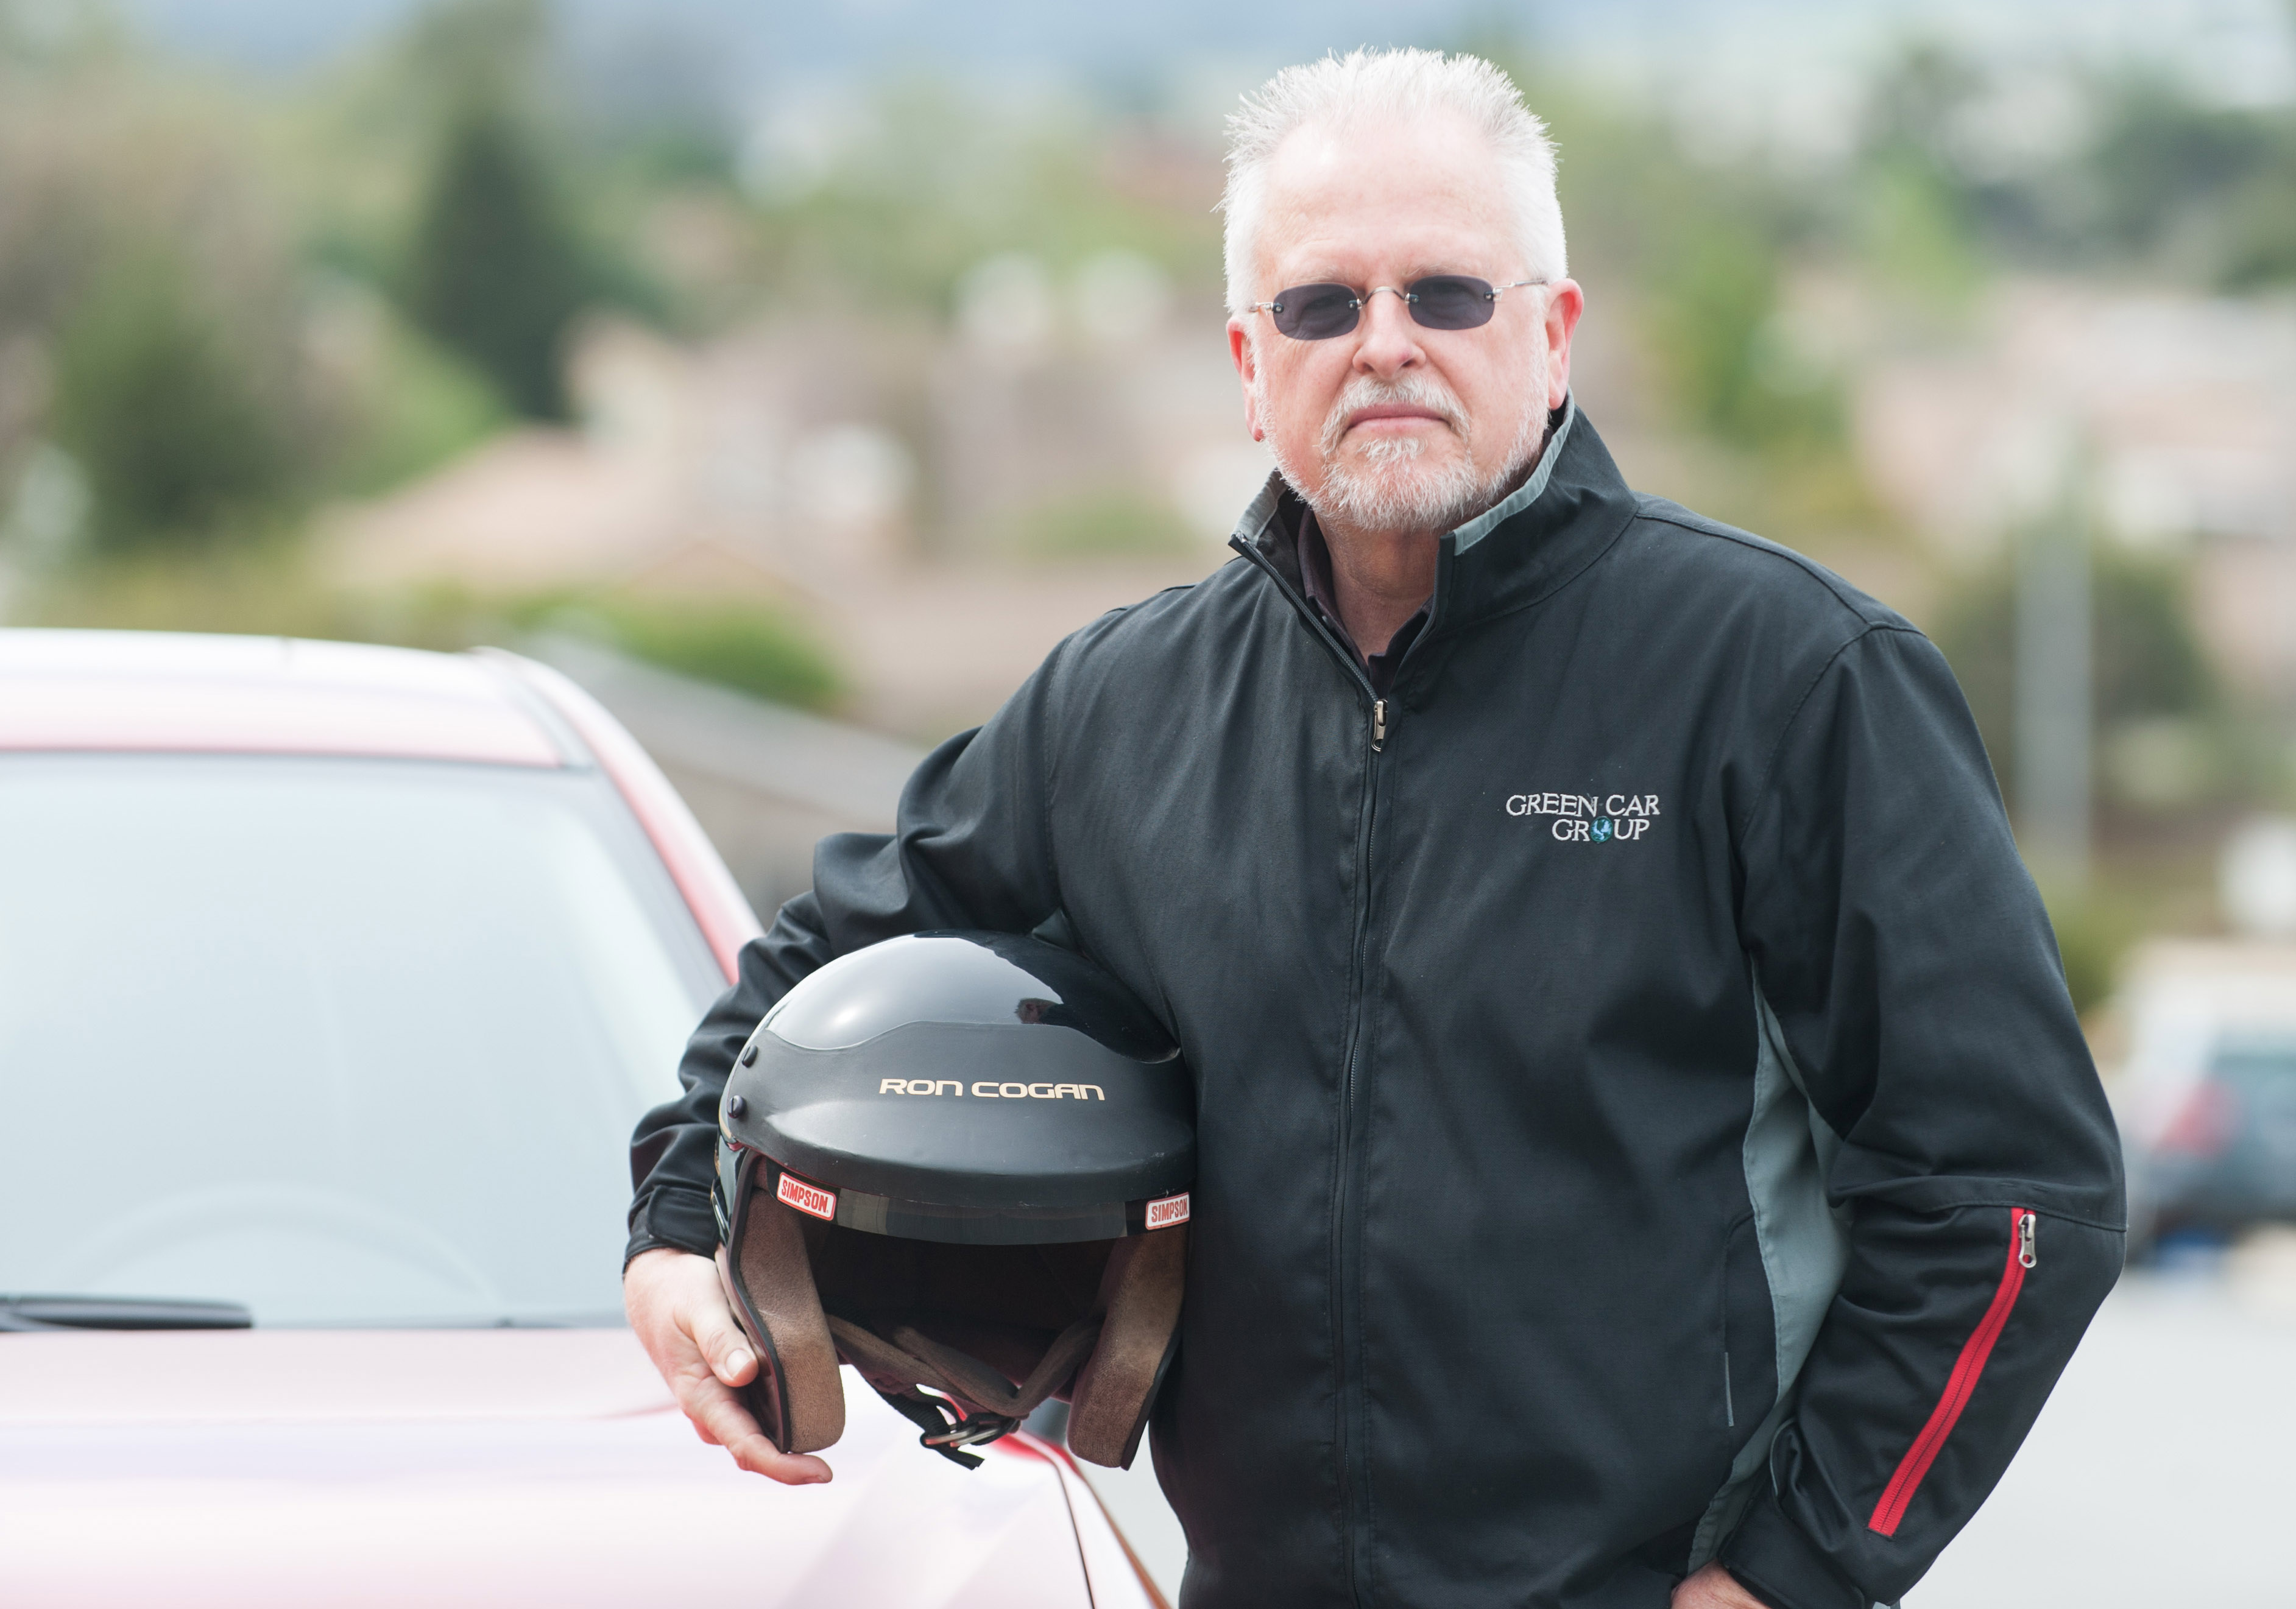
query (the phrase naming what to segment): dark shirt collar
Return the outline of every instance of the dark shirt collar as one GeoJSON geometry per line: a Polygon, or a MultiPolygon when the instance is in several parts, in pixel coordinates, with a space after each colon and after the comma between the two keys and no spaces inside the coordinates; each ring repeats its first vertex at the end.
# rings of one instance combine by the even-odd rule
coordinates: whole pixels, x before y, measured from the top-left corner
{"type": "Polygon", "coordinates": [[[1337,603],[1328,546],[1312,511],[1300,503],[1295,537],[1303,591],[1324,621],[1362,665],[1376,695],[1384,698],[1391,687],[1397,666],[1426,624],[1429,611],[1424,605],[1400,626],[1380,652],[1366,655],[1345,625],[1337,603]]]}
{"type": "MultiPolygon", "coordinates": [[[[1537,602],[1568,583],[1598,558],[1633,520],[1638,504],[1590,422],[1567,400],[1529,479],[1496,508],[1442,537],[1433,594],[1415,642],[1446,639],[1489,619],[1537,602]]],[[[1244,513],[1229,544],[1288,587],[1308,618],[1320,624],[1327,612],[1308,598],[1298,538],[1302,502],[1275,473],[1244,513]]],[[[1382,657],[1401,657],[1393,641],[1382,657]]]]}
{"type": "MultiPolygon", "coordinates": [[[[1387,696],[1400,660],[1428,622],[1430,608],[1425,603],[1400,626],[1380,652],[1366,654],[1345,625],[1337,603],[1328,546],[1312,510],[1298,502],[1298,520],[1293,534],[1303,592],[1323,619],[1363,666],[1377,696],[1387,696]]],[[[1566,397],[1564,405],[1550,412],[1546,437],[1524,484],[1487,513],[1456,532],[1458,546],[1471,546],[1505,519],[1537,501],[1545,489],[1576,418],[1575,400],[1566,397]]]]}

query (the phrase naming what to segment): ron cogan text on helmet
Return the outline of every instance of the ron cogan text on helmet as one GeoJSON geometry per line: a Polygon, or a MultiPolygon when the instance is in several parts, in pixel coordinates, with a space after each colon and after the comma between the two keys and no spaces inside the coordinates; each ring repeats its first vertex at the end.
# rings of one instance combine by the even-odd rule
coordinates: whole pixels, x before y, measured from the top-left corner
{"type": "MultiPolygon", "coordinates": [[[[982,1080],[971,1085],[971,1092],[975,1098],[1028,1099],[1073,1099],[1106,1100],[1103,1089],[1097,1084],[1000,1082],[982,1080]]],[[[880,1094],[933,1095],[941,1094],[962,1096],[966,1092],[962,1081],[888,1078],[881,1081],[880,1094]]]]}

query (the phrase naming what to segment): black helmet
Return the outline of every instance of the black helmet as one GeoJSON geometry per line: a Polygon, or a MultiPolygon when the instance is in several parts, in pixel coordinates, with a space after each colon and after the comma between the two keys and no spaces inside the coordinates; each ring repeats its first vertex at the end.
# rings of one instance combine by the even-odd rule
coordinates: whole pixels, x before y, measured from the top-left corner
{"type": "Polygon", "coordinates": [[[832,961],[794,986],[760,1023],[737,1059],[721,1104],[717,1205],[721,1277],[761,1362],[749,1401],[767,1436],[783,1451],[817,1451],[842,1434],[841,1360],[923,1430],[922,1443],[970,1465],[964,1447],[1004,1434],[1048,1396],[1070,1400],[1069,1447],[1088,1461],[1128,1467],[1176,1342],[1194,1158],[1193,1083],[1171,1038],[1119,984],[1080,956],[1029,936],[952,930],[892,939],[832,961]]]}

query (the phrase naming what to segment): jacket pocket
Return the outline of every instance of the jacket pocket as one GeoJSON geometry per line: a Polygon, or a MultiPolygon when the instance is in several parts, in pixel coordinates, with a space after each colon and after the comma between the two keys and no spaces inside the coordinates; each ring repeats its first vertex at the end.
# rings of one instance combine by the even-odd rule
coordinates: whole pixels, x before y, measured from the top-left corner
{"type": "Polygon", "coordinates": [[[1984,1371],[1993,1350],[2019,1298],[2027,1271],[2037,1263],[2037,1217],[2030,1210],[2010,1208],[2007,1253],[2004,1271],[1988,1308],[1962,1349],[1940,1397],[1921,1431],[1898,1464],[1869,1519],[1868,1530],[1884,1536],[1893,1536],[1914,1497],[1956,1424],[1984,1371]]]}
{"type": "Polygon", "coordinates": [[[1720,1415],[1733,1454],[1768,1414],[1776,1393],[1775,1323],[1771,1294],[1753,1217],[1750,1215],[1733,1224],[1726,1237],[1722,1278],[1720,1415]]]}

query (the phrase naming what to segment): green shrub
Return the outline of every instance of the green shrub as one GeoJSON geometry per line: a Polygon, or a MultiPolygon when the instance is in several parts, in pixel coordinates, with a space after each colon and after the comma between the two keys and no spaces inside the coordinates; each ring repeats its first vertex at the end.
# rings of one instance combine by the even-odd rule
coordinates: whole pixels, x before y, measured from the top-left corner
{"type": "Polygon", "coordinates": [[[1121,488],[1082,494],[1043,503],[1020,517],[1010,544],[1020,552],[1043,557],[1168,556],[1189,552],[1200,546],[1180,513],[1166,502],[1130,489],[1121,488]]]}
{"type": "Polygon", "coordinates": [[[2115,988],[2121,962],[2132,944],[2145,932],[2161,930],[2164,912],[2162,894],[2157,887],[2101,876],[2079,887],[2050,883],[2042,887],[2070,994],[2077,1011],[2085,1017],[2109,999],[2115,988]]]}
{"type": "Polygon", "coordinates": [[[57,438],[86,473],[93,503],[91,531],[96,548],[119,551],[204,536],[228,522],[258,516],[287,492],[293,465],[285,399],[275,395],[202,298],[186,265],[165,251],[152,250],[116,260],[90,286],[61,332],[56,349],[53,424],[57,438]]]}
{"type": "Polygon", "coordinates": [[[352,420],[331,488],[350,496],[374,495],[416,478],[488,437],[508,421],[510,411],[483,373],[386,312],[373,372],[352,402],[352,420]]]}
{"type": "Polygon", "coordinates": [[[823,648],[780,610],[759,605],[710,604],[616,599],[590,600],[552,617],[605,637],[630,655],[674,672],[779,703],[817,710],[832,706],[843,690],[841,679],[823,648]]]}

